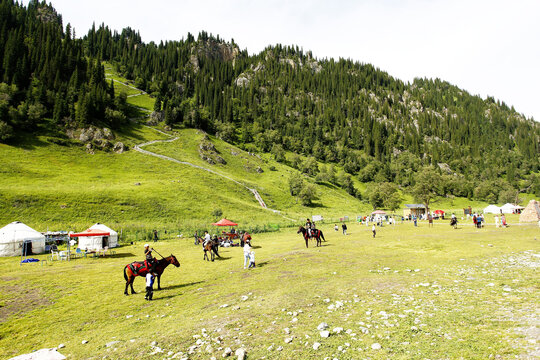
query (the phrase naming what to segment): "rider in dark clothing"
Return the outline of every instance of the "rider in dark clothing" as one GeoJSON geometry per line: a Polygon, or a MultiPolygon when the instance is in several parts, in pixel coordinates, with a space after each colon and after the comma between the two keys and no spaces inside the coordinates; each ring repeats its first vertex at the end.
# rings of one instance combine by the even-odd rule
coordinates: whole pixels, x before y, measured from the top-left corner
{"type": "Polygon", "coordinates": [[[149,266],[151,266],[150,272],[155,273],[156,261],[152,254],[152,249],[150,249],[149,244],[145,244],[144,249],[145,247],[145,259],[149,266]]]}
{"type": "Polygon", "coordinates": [[[312,233],[312,229],[313,225],[309,218],[307,218],[306,227],[308,233],[308,237],[309,235],[311,238],[312,233]]]}

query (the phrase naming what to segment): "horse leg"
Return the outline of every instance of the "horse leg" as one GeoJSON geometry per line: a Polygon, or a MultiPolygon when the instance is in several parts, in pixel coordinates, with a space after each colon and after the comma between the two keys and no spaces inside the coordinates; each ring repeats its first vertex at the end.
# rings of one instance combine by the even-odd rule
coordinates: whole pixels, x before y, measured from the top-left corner
{"type": "Polygon", "coordinates": [[[136,293],[133,287],[134,277],[133,277],[130,282],[131,292],[131,294],[136,294],[136,293]]]}
{"type": "Polygon", "coordinates": [[[305,240],[306,244],[306,248],[308,248],[308,239],[306,236],[305,240]]]}
{"type": "Polygon", "coordinates": [[[161,274],[158,274],[157,277],[158,282],[158,286],[157,290],[161,290],[160,282],[161,274]]]}
{"type": "Polygon", "coordinates": [[[214,262],[215,256],[213,252],[211,251],[210,250],[211,256],[211,261],[214,262]]]}
{"type": "Polygon", "coordinates": [[[129,281],[126,281],[125,289],[124,293],[125,295],[129,295],[128,292],[129,281]]]}

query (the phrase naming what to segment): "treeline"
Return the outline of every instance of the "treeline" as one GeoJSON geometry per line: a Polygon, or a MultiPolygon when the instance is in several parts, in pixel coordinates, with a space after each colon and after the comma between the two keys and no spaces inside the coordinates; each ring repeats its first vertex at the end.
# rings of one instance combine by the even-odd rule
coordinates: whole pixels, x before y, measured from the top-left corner
{"type": "Polygon", "coordinates": [[[84,41],[76,38],[69,24],[63,29],[62,17],[49,5],[44,2],[30,1],[27,7],[9,0],[0,0],[0,141],[6,141],[14,134],[14,130],[33,132],[39,131],[42,125],[48,125],[51,121],[60,128],[73,127],[83,127],[90,124],[104,123],[112,127],[122,126],[126,119],[124,112],[126,110],[125,97],[115,97],[113,85],[106,82],[101,58],[87,56],[84,41]]]}
{"type": "Polygon", "coordinates": [[[112,86],[105,82],[101,62],[108,61],[119,73],[156,98],[153,117],[171,126],[199,128],[251,151],[272,152],[278,161],[286,162],[313,177],[313,181],[335,183],[353,195],[360,196],[352,181],[392,183],[404,189],[417,183],[416,173],[430,166],[447,180],[441,194],[496,201],[502,193],[534,188],[540,168],[540,125],[531,119],[527,119],[503,102],[490,98],[483,100],[441,80],[416,79],[412,84],[405,83],[372,66],[347,59],[317,59],[296,46],[270,46],[259,54],[251,56],[232,41],[228,43],[205,32],[176,41],[143,43],[139,33],[129,27],[117,33],[104,25],[92,27],[82,39],[76,39],[68,24],[63,31],[60,17],[45,3],[32,2],[25,8],[7,0],[2,0],[0,46],[3,85],[0,130],[3,123],[15,128],[26,128],[16,110],[21,106],[21,113],[31,113],[33,119],[50,118],[60,126],[79,126],[100,120],[117,126],[125,119],[125,97],[115,96],[112,86]],[[298,154],[287,159],[286,152],[298,154]],[[317,166],[318,161],[333,165],[317,166]]]}

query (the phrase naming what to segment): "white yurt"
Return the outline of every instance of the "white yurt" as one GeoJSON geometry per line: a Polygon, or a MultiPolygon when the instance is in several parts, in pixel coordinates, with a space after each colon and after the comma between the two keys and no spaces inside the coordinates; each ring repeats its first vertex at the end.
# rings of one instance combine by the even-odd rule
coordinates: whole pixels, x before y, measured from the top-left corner
{"type": "Polygon", "coordinates": [[[510,203],[506,203],[501,207],[502,213],[507,214],[513,214],[517,207],[514,205],[510,203]]]}
{"type": "Polygon", "coordinates": [[[32,254],[37,254],[45,252],[45,236],[39,232],[33,229],[21,222],[16,221],[11,223],[0,229],[0,256],[4,257],[9,256],[22,256],[23,245],[26,241],[27,245],[27,255],[30,255],[30,249],[32,254]]]}
{"type": "Polygon", "coordinates": [[[500,214],[501,210],[501,208],[495,205],[488,205],[483,211],[484,214],[489,214],[487,213],[496,214],[500,214]]]}
{"type": "Polygon", "coordinates": [[[86,230],[82,232],[78,233],[71,233],[70,236],[71,238],[78,237],[78,243],[77,247],[83,250],[97,251],[106,248],[110,248],[118,246],[118,233],[104,225],[99,223],[97,223],[86,230]]]}
{"type": "Polygon", "coordinates": [[[95,229],[110,233],[108,240],[108,245],[106,245],[110,248],[117,247],[118,245],[118,233],[114,230],[101,223],[97,223],[93,225],[88,229],[95,229]]]}

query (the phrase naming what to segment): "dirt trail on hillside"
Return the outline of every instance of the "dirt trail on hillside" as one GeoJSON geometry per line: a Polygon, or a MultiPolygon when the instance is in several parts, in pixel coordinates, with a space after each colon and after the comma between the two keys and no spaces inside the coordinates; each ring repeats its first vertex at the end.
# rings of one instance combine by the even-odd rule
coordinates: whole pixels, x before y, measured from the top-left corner
{"type": "Polygon", "coordinates": [[[240,182],[228,176],[211,169],[184,161],[182,161],[163,155],[159,154],[146,150],[142,149],[142,147],[158,143],[166,143],[173,142],[179,139],[178,137],[174,137],[160,130],[153,128],[149,126],[145,126],[151,129],[169,137],[171,139],[159,140],[155,140],[140,144],[133,147],[133,149],[141,153],[152,156],[160,158],[164,160],[173,162],[175,163],[189,166],[212,173],[213,174],[221,177],[233,182],[236,184],[241,186],[250,191],[263,209],[268,210],[280,215],[286,219],[292,221],[296,221],[293,219],[291,219],[281,214],[280,211],[268,208],[260,195],[256,189],[251,188],[240,182]]]}

